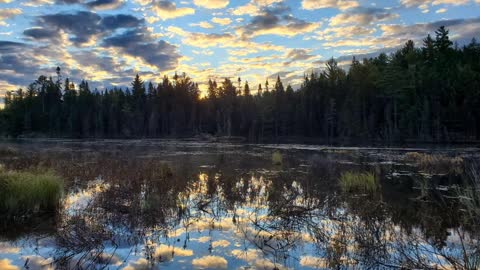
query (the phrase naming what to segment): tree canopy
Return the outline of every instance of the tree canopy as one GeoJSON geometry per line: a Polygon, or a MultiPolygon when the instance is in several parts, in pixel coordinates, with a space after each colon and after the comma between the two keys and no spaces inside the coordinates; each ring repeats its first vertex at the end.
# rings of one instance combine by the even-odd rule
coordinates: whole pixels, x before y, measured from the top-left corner
{"type": "Polygon", "coordinates": [[[67,78],[62,83],[61,68],[56,68],[56,78],[41,76],[23,90],[7,92],[4,110],[0,110],[0,131],[5,136],[33,135],[38,134],[59,137],[76,137],[80,138],[97,137],[123,138],[130,137],[180,137],[206,133],[225,136],[242,136],[251,141],[276,141],[284,138],[303,137],[325,142],[400,142],[405,141],[446,142],[478,141],[480,137],[480,46],[475,39],[463,47],[454,46],[446,28],[440,27],[433,37],[429,35],[424,40],[422,47],[416,47],[413,41],[406,42],[404,46],[390,55],[382,54],[376,57],[359,61],[355,57],[347,69],[342,69],[334,58],[327,61],[322,71],[308,75],[298,90],[282,83],[280,76],[270,86],[268,80],[253,93],[247,81],[242,84],[241,78],[235,79],[226,78],[222,81],[209,80],[207,97],[199,98],[199,86],[185,74],[162,78],[158,85],[145,82],[137,74],[128,89],[115,88],[102,90],[91,90],[87,81],[81,81],[77,86],[67,78]]]}

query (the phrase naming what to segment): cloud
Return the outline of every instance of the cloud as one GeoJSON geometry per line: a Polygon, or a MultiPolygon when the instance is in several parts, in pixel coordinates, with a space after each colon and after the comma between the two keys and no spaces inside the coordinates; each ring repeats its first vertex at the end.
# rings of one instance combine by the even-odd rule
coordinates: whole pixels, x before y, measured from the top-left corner
{"type": "Polygon", "coordinates": [[[63,14],[61,13],[41,16],[37,18],[37,25],[42,26],[58,31],[63,30],[69,34],[73,35],[70,40],[76,44],[80,44],[88,42],[92,36],[99,34],[103,32],[100,26],[101,17],[95,13],[84,11],[80,11],[74,14],[63,14]]]}
{"type": "Polygon", "coordinates": [[[200,7],[202,7],[208,9],[218,9],[227,7],[229,3],[229,0],[193,0],[194,4],[200,7]]]}
{"type": "Polygon", "coordinates": [[[117,9],[124,5],[124,1],[122,0],[96,0],[86,3],[85,5],[92,9],[97,10],[108,10],[117,9]]]}
{"type": "Polygon", "coordinates": [[[276,264],[267,259],[261,258],[259,257],[262,255],[261,251],[253,249],[249,249],[244,251],[236,249],[238,250],[232,250],[232,255],[238,259],[243,260],[247,262],[255,267],[255,269],[272,269],[287,270],[288,268],[278,264],[276,264]]]}
{"type": "Polygon", "coordinates": [[[21,3],[22,6],[35,7],[37,7],[45,5],[49,5],[54,3],[54,0],[28,0],[30,1],[25,1],[21,3]]]}
{"type": "Polygon", "coordinates": [[[228,247],[230,244],[230,242],[226,240],[220,240],[212,242],[212,246],[213,248],[220,247],[228,247]]]}
{"type": "Polygon", "coordinates": [[[270,5],[283,2],[283,0],[252,0],[246,4],[242,6],[240,6],[230,9],[230,13],[237,16],[247,15],[251,16],[255,16],[260,14],[263,7],[270,6],[270,5]]]}
{"type": "Polygon", "coordinates": [[[417,7],[423,9],[428,9],[428,6],[431,5],[435,6],[436,5],[455,5],[455,6],[467,4],[471,1],[469,0],[401,0],[400,3],[405,6],[408,7],[417,7]]]}
{"type": "MultiPolygon", "coordinates": [[[[82,66],[84,69],[91,70],[95,73],[114,73],[118,75],[123,75],[122,72],[123,69],[126,64],[126,61],[122,59],[117,59],[112,56],[108,55],[101,55],[90,50],[74,52],[73,51],[72,56],[80,66],[82,66]]],[[[127,75],[132,75],[130,74],[124,74],[127,75]]],[[[95,74],[89,75],[91,76],[95,74]]]]}
{"type": "Polygon", "coordinates": [[[209,29],[214,28],[214,26],[208,22],[206,21],[202,21],[198,23],[191,23],[190,26],[198,26],[202,28],[209,29]]]}
{"type": "Polygon", "coordinates": [[[348,26],[329,27],[322,31],[316,32],[317,36],[315,38],[319,40],[324,40],[329,41],[340,38],[343,39],[355,37],[359,37],[372,34],[376,32],[376,28],[374,27],[355,25],[346,25],[348,26]]]}
{"type": "Polygon", "coordinates": [[[0,269],[5,270],[19,270],[20,268],[11,264],[11,260],[7,259],[1,259],[0,262],[0,269]]]}
{"type": "Polygon", "coordinates": [[[218,256],[214,256],[208,255],[210,256],[206,256],[199,258],[193,259],[192,264],[195,268],[201,268],[206,269],[204,268],[213,269],[227,269],[228,262],[225,258],[218,256]]]}
{"type": "Polygon", "coordinates": [[[52,41],[57,39],[59,36],[59,34],[57,30],[38,27],[33,27],[35,28],[31,28],[24,30],[23,35],[27,37],[28,38],[36,40],[48,40],[52,41]]]}
{"type": "Polygon", "coordinates": [[[3,52],[15,50],[16,48],[20,48],[25,46],[25,44],[17,42],[7,41],[1,41],[0,39],[0,52],[3,52]]]}
{"type": "Polygon", "coordinates": [[[147,270],[151,268],[149,261],[143,258],[141,258],[136,261],[132,262],[131,262],[122,270],[147,270]]]}
{"type": "Polygon", "coordinates": [[[232,23],[232,20],[229,18],[221,18],[215,17],[212,19],[212,23],[213,22],[217,24],[219,24],[223,26],[228,25],[232,23]]]}
{"type": "Polygon", "coordinates": [[[54,266],[53,265],[54,261],[53,258],[44,258],[40,256],[36,255],[32,255],[34,256],[23,256],[22,259],[27,262],[29,262],[25,264],[25,269],[34,270],[54,270],[54,266]]]}
{"type": "Polygon", "coordinates": [[[428,33],[432,33],[441,26],[444,26],[450,30],[450,38],[459,41],[470,41],[474,37],[478,37],[478,33],[480,32],[480,18],[476,18],[472,19],[461,19],[443,20],[427,23],[422,23],[410,25],[393,24],[391,25],[382,25],[381,28],[383,32],[382,38],[388,38],[395,39],[404,43],[406,39],[411,39],[415,41],[421,41],[428,33]]]}
{"type": "Polygon", "coordinates": [[[143,20],[130,15],[119,14],[102,17],[95,13],[84,11],[80,11],[74,14],[62,13],[40,16],[36,20],[37,27],[25,30],[24,35],[29,38],[41,40],[59,38],[60,32],[63,31],[70,35],[70,40],[77,45],[81,45],[89,42],[96,37],[100,37],[105,36],[117,29],[124,28],[134,28],[143,24],[143,20]]]}
{"type": "Polygon", "coordinates": [[[296,61],[303,61],[311,59],[317,56],[314,55],[309,53],[309,50],[303,49],[293,49],[288,52],[287,53],[285,57],[286,59],[290,59],[288,61],[284,63],[284,65],[288,65],[296,61]]]}
{"type": "Polygon", "coordinates": [[[238,55],[245,55],[255,53],[262,51],[282,51],[285,49],[284,46],[267,43],[260,43],[254,42],[247,40],[242,39],[235,35],[228,33],[213,33],[209,34],[203,33],[194,33],[188,32],[178,27],[171,26],[166,29],[170,32],[182,37],[182,42],[187,45],[200,48],[210,48],[214,47],[227,48],[235,48],[238,55]]]}
{"type": "Polygon", "coordinates": [[[134,28],[139,26],[143,23],[143,19],[139,19],[133,16],[129,15],[122,14],[119,14],[115,15],[103,17],[100,23],[101,27],[108,30],[113,30],[121,28],[134,28]]]}
{"type": "Polygon", "coordinates": [[[181,56],[177,53],[177,47],[163,40],[156,41],[146,29],[142,28],[137,28],[139,29],[130,30],[120,34],[103,39],[102,46],[107,47],[112,47],[120,49],[123,52],[131,56],[139,58],[146,63],[158,68],[160,70],[168,70],[175,69],[181,56]]]}
{"type": "Polygon", "coordinates": [[[317,257],[309,256],[302,256],[300,259],[300,265],[304,267],[307,267],[321,269],[328,268],[328,263],[325,259],[317,257]]]}
{"type": "Polygon", "coordinates": [[[380,25],[380,29],[382,33],[380,36],[368,36],[360,38],[347,38],[329,41],[323,43],[323,46],[339,48],[342,47],[353,47],[362,48],[362,50],[367,51],[384,50],[390,48],[397,48],[403,45],[408,39],[412,40],[420,45],[428,33],[433,34],[440,26],[444,26],[450,30],[450,38],[460,43],[460,45],[469,42],[473,37],[477,37],[480,30],[480,18],[476,18],[474,19],[465,19],[443,20],[427,23],[422,23],[410,25],[396,24],[388,24],[380,25]]]}
{"type": "Polygon", "coordinates": [[[363,26],[378,22],[381,22],[395,19],[399,17],[399,14],[393,13],[388,9],[374,8],[357,8],[346,11],[346,13],[342,13],[335,16],[330,19],[330,26],[347,25],[363,25],[363,26]]]}
{"type": "MultiPolygon", "coordinates": [[[[0,253],[4,253],[4,254],[8,253],[15,254],[20,252],[20,248],[10,244],[11,243],[5,242],[0,242],[0,253]]],[[[4,83],[0,80],[0,86],[3,86],[4,83]]],[[[0,88],[0,89],[4,90],[3,89],[3,88],[4,87],[0,88]]]]}
{"type": "Polygon", "coordinates": [[[294,36],[306,33],[311,32],[319,27],[321,23],[312,23],[296,18],[291,15],[284,14],[291,9],[281,4],[266,8],[262,9],[262,14],[253,17],[249,24],[246,25],[237,29],[237,33],[244,38],[250,38],[265,35],[294,36]]]}
{"type": "Polygon", "coordinates": [[[55,3],[58,4],[67,4],[65,5],[72,4],[81,4],[85,1],[81,0],[55,0],[55,3]]]}
{"type": "Polygon", "coordinates": [[[302,8],[308,10],[312,10],[328,8],[336,8],[342,10],[344,10],[360,6],[357,0],[302,0],[302,8]]]}
{"type": "Polygon", "coordinates": [[[193,252],[192,250],[179,248],[178,247],[163,245],[163,244],[155,248],[154,257],[160,260],[161,261],[168,261],[172,260],[174,256],[186,257],[193,256],[193,252]]]}
{"type": "Polygon", "coordinates": [[[3,78],[7,80],[8,83],[16,85],[21,84],[23,81],[19,78],[15,76],[11,77],[10,78],[9,74],[17,75],[15,74],[35,74],[36,69],[35,65],[24,58],[25,56],[29,57],[29,50],[28,46],[22,43],[5,41],[0,41],[0,71],[2,71],[3,78]]]}
{"type": "MultiPolygon", "coordinates": [[[[90,9],[95,10],[110,10],[117,9],[123,6],[125,2],[123,1],[125,0],[90,0],[92,1],[84,0],[55,0],[55,3],[58,4],[70,5],[77,4],[82,5],[90,9]]],[[[47,1],[52,2],[49,0],[34,0],[37,1],[47,1]]]]}
{"type": "Polygon", "coordinates": [[[44,27],[35,26],[24,31],[24,38],[32,42],[27,43],[0,41],[0,71],[4,83],[10,86],[26,86],[37,77],[42,74],[48,76],[54,72],[54,67],[58,66],[62,67],[62,73],[74,80],[86,79],[90,81],[92,86],[104,87],[114,85],[128,85],[129,78],[136,73],[144,74],[163,71],[168,71],[176,68],[181,57],[177,51],[177,47],[159,39],[159,35],[153,33],[151,28],[146,28],[143,21],[132,16],[123,14],[102,16],[89,12],[79,13],[73,14],[54,14],[36,17],[35,23],[44,27]],[[73,45],[88,47],[88,50],[78,50],[73,45]]]}
{"type": "Polygon", "coordinates": [[[14,17],[18,15],[22,14],[22,10],[18,8],[3,8],[1,9],[0,10],[0,26],[6,26],[7,24],[5,21],[14,17]]]}
{"type": "Polygon", "coordinates": [[[203,236],[199,238],[198,237],[198,242],[203,243],[209,242],[211,239],[211,237],[209,236],[203,236]]]}
{"type": "Polygon", "coordinates": [[[181,8],[178,8],[175,3],[170,1],[164,0],[159,0],[161,1],[156,1],[152,2],[152,6],[151,8],[154,13],[155,13],[157,17],[153,17],[149,18],[149,22],[155,22],[161,19],[162,20],[167,20],[185,16],[194,14],[195,10],[192,8],[185,7],[181,8]]]}
{"type": "Polygon", "coordinates": [[[445,8],[440,8],[442,9],[438,9],[436,12],[437,14],[442,13],[448,12],[447,11],[447,9],[445,8]]]}

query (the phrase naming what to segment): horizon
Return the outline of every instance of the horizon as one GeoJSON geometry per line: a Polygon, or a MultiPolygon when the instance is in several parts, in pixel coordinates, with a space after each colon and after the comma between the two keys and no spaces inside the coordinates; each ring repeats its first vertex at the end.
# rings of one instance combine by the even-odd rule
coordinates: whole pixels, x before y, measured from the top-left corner
{"type": "Polygon", "coordinates": [[[300,1],[266,0],[231,1],[227,0],[161,1],[137,0],[133,1],[113,0],[28,0],[22,1],[0,0],[0,25],[0,92],[2,96],[8,91],[27,87],[32,77],[43,75],[54,77],[56,66],[62,67],[62,76],[77,84],[85,78],[93,88],[101,90],[115,86],[123,88],[128,87],[134,75],[138,73],[144,81],[156,83],[165,75],[172,76],[174,72],[185,73],[198,83],[204,97],[208,79],[242,78],[242,83],[248,81],[254,94],[258,85],[280,76],[285,85],[290,84],[296,89],[301,84],[305,73],[322,68],[325,61],[333,57],[338,59],[340,66],[346,67],[354,55],[359,59],[378,55],[382,52],[390,52],[412,39],[419,48],[423,38],[443,25],[450,30],[452,40],[461,45],[477,37],[480,29],[480,17],[475,16],[480,10],[480,1],[418,0],[378,1],[306,0],[300,1]]]}

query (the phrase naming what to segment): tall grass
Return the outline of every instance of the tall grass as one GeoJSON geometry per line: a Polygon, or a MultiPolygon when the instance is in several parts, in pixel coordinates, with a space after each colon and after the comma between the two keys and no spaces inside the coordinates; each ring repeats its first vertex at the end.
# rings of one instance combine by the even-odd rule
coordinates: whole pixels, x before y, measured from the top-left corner
{"type": "Polygon", "coordinates": [[[52,171],[48,170],[44,171],[38,169],[27,171],[10,171],[0,168],[0,215],[12,217],[42,212],[46,212],[55,211],[61,197],[63,190],[63,179],[57,175],[52,171]]]}
{"type": "Polygon", "coordinates": [[[272,161],[273,165],[282,165],[283,163],[283,157],[280,151],[275,151],[274,153],[273,151],[272,157],[272,161]]]}
{"type": "Polygon", "coordinates": [[[345,192],[361,192],[374,193],[378,188],[378,181],[374,174],[370,172],[345,172],[341,174],[339,181],[341,189],[345,192]]]}
{"type": "Polygon", "coordinates": [[[455,173],[459,174],[463,172],[464,161],[462,157],[451,157],[442,155],[432,154],[413,152],[409,152],[405,154],[405,159],[414,163],[423,170],[430,171],[438,171],[442,172],[443,171],[455,173]]]}
{"type": "Polygon", "coordinates": [[[470,183],[469,183],[464,187],[457,187],[456,192],[457,198],[458,198],[463,210],[467,215],[470,220],[469,221],[473,223],[479,224],[480,220],[480,174],[475,165],[471,169],[469,176],[470,183]]]}

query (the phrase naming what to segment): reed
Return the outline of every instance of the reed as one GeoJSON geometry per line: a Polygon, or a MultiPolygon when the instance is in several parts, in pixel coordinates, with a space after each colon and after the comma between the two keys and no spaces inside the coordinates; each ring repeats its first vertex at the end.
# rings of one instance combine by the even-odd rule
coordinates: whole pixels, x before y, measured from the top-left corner
{"type": "Polygon", "coordinates": [[[349,172],[351,171],[342,173],[339,180],[341,189],[345,192],[363,192],[372,193],[378,190],[378,183],[377,179],[373,173],[369,172],[349,172]]]}
{"type": "Polygon", "coordinates": [[[275,165],[282,165],[283,163],[283,157],[281,153],[279,152],[281,151],[275,151],[272,155],[272,163],[275,165]]]}
{"type": "Polygon", "coordinates": [[[55,211],[59,203],[63,190],[63,179],[50,170],[45,170],[37,169],[26,171],[9,171],[0,167],[0,210],[3,215],[16,217],[14,216],[26,215],[35,213],[55,211]]]}
{"type": "Polygon", "coordinates": [[[443,171],[455,173],[459,174],[463,172],[463,168],[464,162],[463,158],[458,156],[452,157],[436,154],[432,154],[413,152],[409,152],[405,154],[405,159],[412,162],[416,165],[423,170],[428,171],[443,171]]]}

